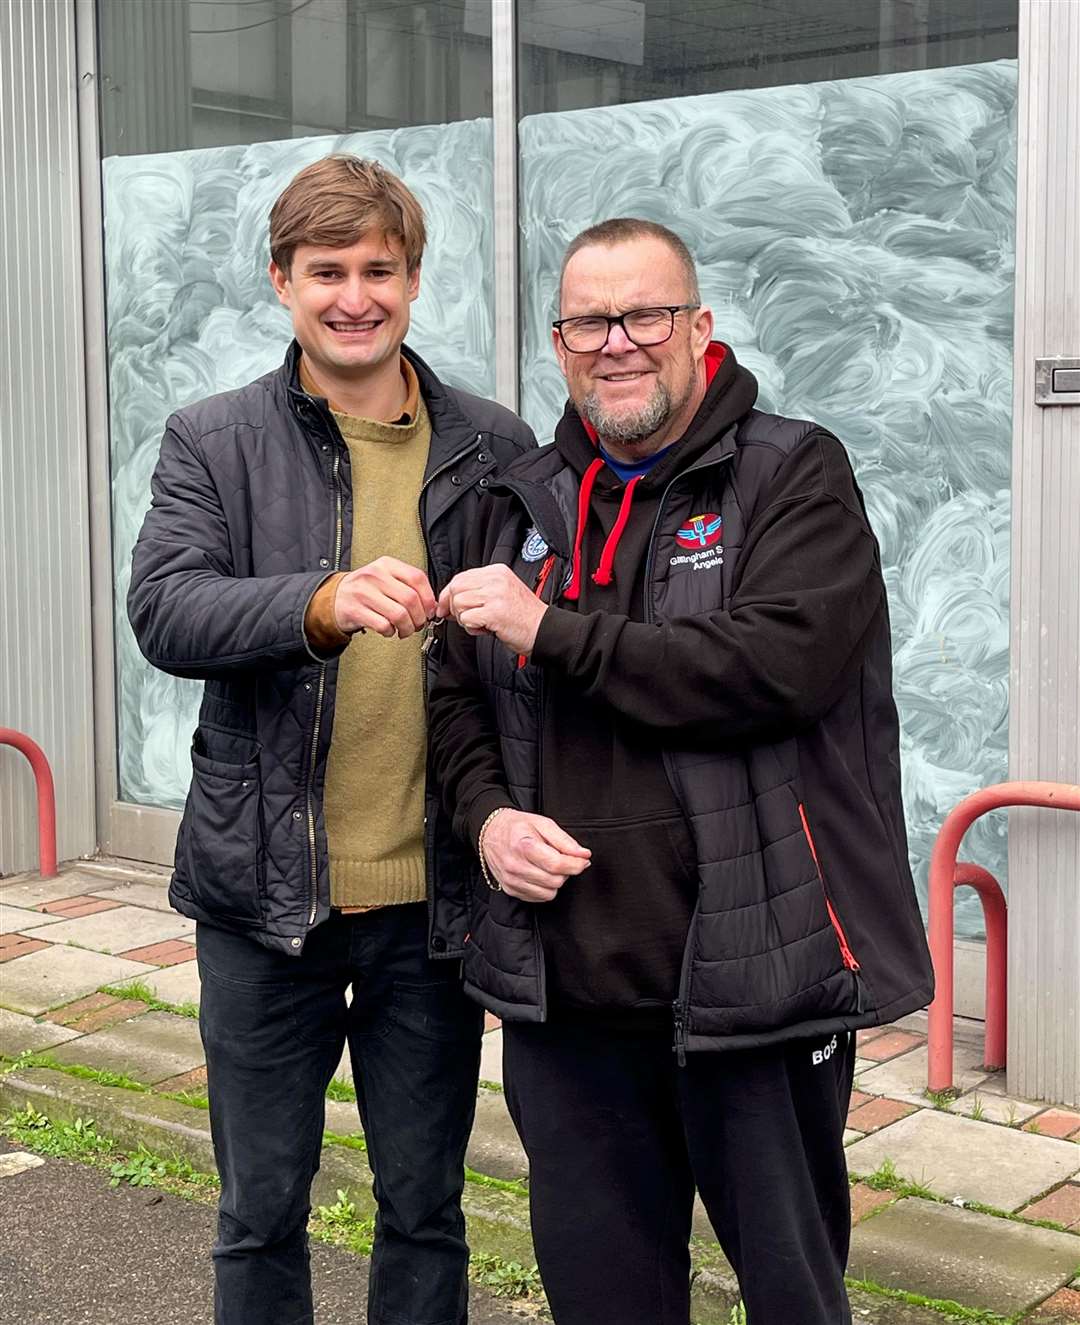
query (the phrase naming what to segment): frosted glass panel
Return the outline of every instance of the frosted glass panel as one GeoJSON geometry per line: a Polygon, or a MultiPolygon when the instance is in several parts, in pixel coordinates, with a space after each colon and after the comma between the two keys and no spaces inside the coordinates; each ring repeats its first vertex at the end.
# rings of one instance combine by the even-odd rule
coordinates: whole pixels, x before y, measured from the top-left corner
{"type": "MultiPolygon", "coordinates": [[[[944,815],[963,794],[1006,775],[1012,302],[1014,253],[1016,64],[1003,62],[539,115],[521,121],[523,299],[522,412],[542,436],[550,436],[566,393],[549,344],[561,253],[575,233],[605,216],[638,215],[669,224],[684,237],[699,262],[703,298],[716,312],[717,332],[760,379],[760,407],[816,420],[835,432],[850,450],[882,550],[893,618],[897,697],[902,721],[905,799],[913,861],[924,899],[928,852],[944,815]]],[[[1004,816],[979,819],[963,851],[1003,879],[1006,864],[1004,816]]],[[[978,933],[982,921],[975,899],[959,894],[958,932],[978,933]]]]}
{"type": "Polygon", "coordinates": [[[447,125],[153,155],[114,157],[103,162],[114,535],[120,799],[161,806],[182,805],[190,772],[188,749],[202,687],[153,670],[139,654],[124,612],[132,548],[149,501],[149,485],[166,417],[175,409],[208,395],[242,385],[280,363],[291,334],[289,317],[274,297],[268,278],[267,218],[274,199],[301,167],[331,151],[349,151],[377,159],[407,181],[424,206],[430,239],[408,341],[445,381],[485,396],[493,393],[492,202],[492,133],[489,119],[447,125]]]}

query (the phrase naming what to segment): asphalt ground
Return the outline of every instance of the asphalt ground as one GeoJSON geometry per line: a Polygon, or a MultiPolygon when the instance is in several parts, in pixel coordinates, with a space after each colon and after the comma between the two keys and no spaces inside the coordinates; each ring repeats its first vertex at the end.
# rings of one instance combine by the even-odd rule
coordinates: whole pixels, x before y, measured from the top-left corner
{"type": "MultiPolygon", "coordinates": [[[[209,1255],[215,1220],[214,1208],[150,1188],[110,1187],[108,1174],[70,1160],[47,1158],[42,1166],[0,1179],[0,1323],[9,1325],[212,1325],[212,1277],[209,1255]]],[[[361,1325],[365,1312],[368,1260],[343,1250],[313,1242],[312,1259],[317,1325],[361,1325]]],[[[470,1304],[471,1325],[522,1325],[528,1318],[474,1288],[470,1304]]],[[[0,1141],[0,1150],[12,1151],[20,1148],[0,1141]]]]}

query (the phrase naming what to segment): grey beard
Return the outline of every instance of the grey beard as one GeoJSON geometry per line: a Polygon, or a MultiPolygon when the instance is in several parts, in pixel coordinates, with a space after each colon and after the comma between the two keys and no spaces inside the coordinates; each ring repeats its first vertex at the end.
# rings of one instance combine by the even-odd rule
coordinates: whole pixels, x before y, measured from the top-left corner
{"type": "Polygon", "coordinates": [[[632,414],[610,414],[601,407],[595,392],[588,393],[581,402],[580,412],[601,438],[626,446],[646,440],[658,431],[665,424],[675,411],[670,391],[662,384],[658,384],[644,407],[632,414]]]}

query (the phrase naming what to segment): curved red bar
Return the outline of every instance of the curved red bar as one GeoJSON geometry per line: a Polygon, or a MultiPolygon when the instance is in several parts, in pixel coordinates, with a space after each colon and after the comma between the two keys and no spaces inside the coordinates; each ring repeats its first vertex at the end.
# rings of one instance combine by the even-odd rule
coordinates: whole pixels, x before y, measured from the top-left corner
{"type": "Polygon", "coordinates": [[[37,792],[39,871],[41,878],[51,878],[57,876],[56,818],[54,780],[48,760],[40,746],[29,737],[13,729],[0,726],[0,744],[10,745],[17,749],[28,759],[34,774],[37,792]]]}
{"type": "Polygon", "coordinates": [[[953,1087],[954,937],[953,897],[956,886],[975,886],[982,900],[987,930],[986,1020],[984,1055],[988,1066],[1003,1067],[1006,1056],[1007,959],[1007,907],[999,884],[989,872],[976,865],[956,862],[961,840],[973,821],[993,809],[1016,806],[1030,806],[1080,811],[1080,785],[1037,781],[1017,781],[998,784],[977,791],[960,802],[945,819],[932,851],[929,876],[929,944],[935,972],[936,996],[929,1009],[928,1086],[931,1091],[946,1091],[953,1087]]]}

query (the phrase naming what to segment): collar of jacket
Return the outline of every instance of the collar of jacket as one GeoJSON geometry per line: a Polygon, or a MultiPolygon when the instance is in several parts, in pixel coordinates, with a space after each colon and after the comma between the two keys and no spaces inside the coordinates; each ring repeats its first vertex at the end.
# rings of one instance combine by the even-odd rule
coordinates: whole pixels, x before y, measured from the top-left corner
{"type": "MultiPolygon", "coordinates": [[[[422,358],[403,344],[400,352],[416,371],[421,393],[431,421],[432,434],[424,477],[424,483],[438,470],[471,446],[476,439],[475,430],[461,409],[457,401],[422,358]]],[[[302,426],[311,427],[309,409],[313,404],[324,430],[337,445],[342,445],[338,429],[325,398],[308,396],[299,382],[300,344],[294,339],[290,344],[279,373],[285,389],[290,408],[302,426]]]]}

